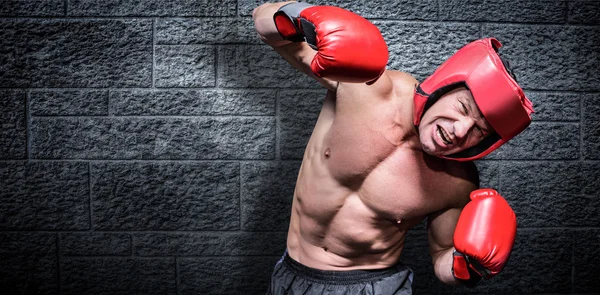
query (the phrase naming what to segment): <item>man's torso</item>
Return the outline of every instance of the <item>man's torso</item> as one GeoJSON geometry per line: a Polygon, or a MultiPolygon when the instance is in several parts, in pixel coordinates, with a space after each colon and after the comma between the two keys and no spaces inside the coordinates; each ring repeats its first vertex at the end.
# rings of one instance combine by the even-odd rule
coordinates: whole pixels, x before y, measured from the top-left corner
{"type": "Polygon", "coordinates": [[[413,109],[407,109],[411,104],[406,101],[412,98],[415,81],[410,76],[397,72],[388,72],[394,79],[394,92],[385,97],[376,97],[365,84],[340,84],[336,93],[328,92],[312,135],[307,145],[295,190],[288,239],[288,250],[291,257],[310,267],[321,269],[339,270],[384,268],[397,263],[403,248],[406,231],[423,220],[429,214],[450,207],[457,191],[466,182],[462,164],[452,163],[425,155],[418,147],[407,144],[408,128],[405,117],[413,109]]]}

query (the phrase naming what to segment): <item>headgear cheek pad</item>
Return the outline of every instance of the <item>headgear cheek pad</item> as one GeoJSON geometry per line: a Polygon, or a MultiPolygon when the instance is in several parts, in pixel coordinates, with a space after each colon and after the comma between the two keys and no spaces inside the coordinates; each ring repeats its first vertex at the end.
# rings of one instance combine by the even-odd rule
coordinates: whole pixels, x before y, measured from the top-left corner
{"type": "Polygon", "coordinates": [[[478,159],[490,153],[525,129],[531,123],[532,104],[515,80],[510,74],[497,53],[502,44],[494,38],[486,38],[469,43],[448,59],[430,76],[417,87],[414,97],[414,108],[413,112],[414,124],[417,129],[424,112],[442,96],[452,90],[462,86],[469,89],[479,109],[486,120],[493,128],[495,132],[489,135],[476,145],[454,154],[441,157],[461,161],[466,161],[478,159]]]}

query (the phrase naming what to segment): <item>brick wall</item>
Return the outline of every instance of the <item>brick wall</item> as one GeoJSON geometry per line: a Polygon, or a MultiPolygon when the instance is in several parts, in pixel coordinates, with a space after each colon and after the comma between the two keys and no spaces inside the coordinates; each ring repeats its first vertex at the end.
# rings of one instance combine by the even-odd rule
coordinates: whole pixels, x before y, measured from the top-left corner
{"type": "MultiPolygon", "coordinates": [[[[317,84],[294,70],[256,37],[249,14],[262,1],[234,0],[135,1],[131,0],[0,0],[0,294],[263,294],[271,269],[284,250],[292,191],[304,148],[325,92],[317,84]]],[[[403,259],[416,271],[416,294],[600,294],[600,1],[540,1],[376,0],[372,1],[326,1],[362,14],[380,27],[392,51],[388,67],[405,71],[422,80],[463,44],[482,37],[495,36],[505,44],[501,54],[508,57],[537,111],[530,129],[479,163],[482,185],[496,187],[509,201],[518,215],[519,226],[515,250],[503,274],[471,291],[439,284],[433,276],[423,224],[409,234],[403,259]]]]}

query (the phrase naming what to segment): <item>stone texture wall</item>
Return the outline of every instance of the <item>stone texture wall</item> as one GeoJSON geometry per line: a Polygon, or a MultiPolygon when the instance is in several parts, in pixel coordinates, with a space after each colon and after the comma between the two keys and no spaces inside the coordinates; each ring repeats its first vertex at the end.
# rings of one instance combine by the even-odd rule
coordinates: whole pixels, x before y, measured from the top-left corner
{"type": "MultiPolygon", "coordinates": [[[[324,91],[317,83],[296,72],[256,37],[249,14],[262,1],[244,0],[193,0],[171,1],[149,0],[0,0],[0,294],[263,294],[273,265],[283,253],[293,189],[303,150],[319,110],[324,91]]],[[[416,271],[415,292],[421,294],[600,294],[600,18],[600,1],[373,0],[320,2],[344,7],[366,16],[379,26],[391,49],[389,67],[411,73],[421,80],[465,43],[483,37],[495,36],[505,44],[500,53],[509,58],[521,83],[537,108],[531,128],[490,156],[478,162],[483,185],[497,188],[508,200],[518,214],[519,228],[514,252],[503,274],[473,290],[443,286],[433,276],[423,224],[409,233],[403,260],[416,271]]]]}

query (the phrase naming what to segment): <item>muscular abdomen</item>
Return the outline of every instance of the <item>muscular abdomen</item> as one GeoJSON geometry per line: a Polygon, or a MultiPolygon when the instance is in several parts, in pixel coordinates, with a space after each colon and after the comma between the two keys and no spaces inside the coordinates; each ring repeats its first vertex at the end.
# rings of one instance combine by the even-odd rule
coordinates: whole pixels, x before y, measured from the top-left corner
{"type": "Polygon", "coordinates": [[[351,164],[352,158],[360,156],[349,150],[341,151],[350,147],[348,142],[338,139],[333,143],[327,139],[334,125],[333,118],[335,111],[332,97],[328,97],[306,149],[302,166],[300,170],[294,197],[288,242],[288,250],[291,257],[308,266],[323,269],[369,269],[386,267],[396,263],[401,251],[405,232],[395,221],[384,218],[364,204],[357,190],[364,179],[377,164],[378,159],[369,164],[372,168],[359,168],[347,167],[342,171],[331,167],[333,161],[338,165],[351,164]],[[339,158],[342,152],[347,155],[345,160],[339,158]]]}

